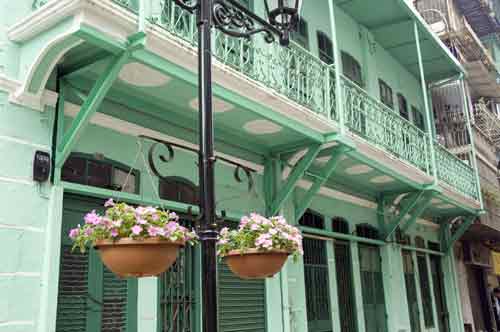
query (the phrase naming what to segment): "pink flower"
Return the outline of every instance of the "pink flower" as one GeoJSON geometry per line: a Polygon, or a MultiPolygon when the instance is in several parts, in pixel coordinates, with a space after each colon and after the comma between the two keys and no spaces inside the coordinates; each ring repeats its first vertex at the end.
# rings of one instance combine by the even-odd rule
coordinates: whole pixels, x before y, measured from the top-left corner
{"type": "Polygon", "coordinates": [[[93,233],[93,229],[89,228],[86,228],[84,232],[85,236],[91,236],[93,233]]]}
{"type": "Polygon", "coordinates": [[[149,236],[154,237],[158,236],[159,234],[159,228],[152,226],[148,228],[148,232],[149,236]]]}
{"type": "Polygon", "coordinates": [[[110,207],[115,206],[115,203],[112,198],[109,198],[104,204],[105,207],[110,207]]]}
{"type": "Polygon", "coordinates": [[[143,228],[141,226],[137,225],[136,225],[131,228],[131,230],[133,235],[138,235],[142,232],[143,228]]]}
{"type": "Polygon", "coordinates": [[[168,222],[170,223],[166,224],[166,231],[171,232],[169,233],[176,231],[178,227],[178,224],[175,222],[168,222]]]}
{"type": "Polygon", "coordinates": [[[178,215],[174,212],[170,212],[169,215],[169,219],[176,221],[179,219],[178,215]]]}
{"type": "Polygon", "coordinates": [[[69,233],[69,237],[72,239],[74,239],[79,235],[80,231],[80,229],[78,228],[73,228],[75,229],[71,229],[69,233]]]}
{"type": "Polygon", "coordinates": [[[257,224],[252,224],[250,227],[250,228],[252,231],[256,231],[260,229],[260,226],[257,224]]]}
{"type": "Polygon", "coordinates": [[[147,224],[148,222],[147,220],[140,218],[138,218],[137,223],[143,225],[147,224]]]}
{"type": "Polygon", "coordinates": [[[118,230],[115,228],[113,229],[112,229],[110,233],[111,237],[117,237],[119,234],[118,230]]]}
{"type": "Polygon", "coordinates": [[[89,213],[86,214],[84,218],[86,224],[99,225],[101,222],[101,218],[94,210],[89,213]]]}

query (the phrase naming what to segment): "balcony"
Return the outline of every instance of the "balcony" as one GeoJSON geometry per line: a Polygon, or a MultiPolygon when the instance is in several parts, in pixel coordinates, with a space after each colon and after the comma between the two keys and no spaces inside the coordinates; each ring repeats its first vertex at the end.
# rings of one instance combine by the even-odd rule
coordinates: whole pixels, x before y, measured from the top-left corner
{"type": "MultiPolygon", "coordinates": [[[[448,189],[460,196],[477,208],[478,194],[474,170],[441,146],[433,142],[429,134],[424,132],[379,101],[346,77],[340,75],[340,82],[336,82],[335,67],[324,63],[317,57],[294,43],[288,48],[283,48],[276,43],[264,46],[260,36],[250,40],[234,39],[214,30],[213,46],[215,73],[225,70],[238,73],[238,77],[258,87],[260,94],[265,93],[284,99],[290,106],[286,110],[292,118],[293,108],[300,109],[300,115],[323,126],[325,134],[338,132],[343,125],[347,130],[347,136],[374,148],[378,156],[387,155],[382,163],[390,169],[391,160],[408,166],[404,174],[396,177],[417,176],[421,185],[430,185],[435,173],[444,189],[448,189]],[[336,98],[342,98],[342,109],[336,110],[336,98]],[[338,87],[340,83],[341,96],[337,96],[338,87]]],[[[195,18],[169,1],[165,1],[160,8],[154,9],[149,22],[153,25],[152,30],[167,32],[168,37],[190,54],[194,54],[197,40],[195,18]]],[[[138,9],[129,1],[114,1],[121,6],[135,13],[138,9]]],[[[400,47],[397,51],[397,57],[404,58],[408,42],[403,44],[405,53],[400,47]]],[[[436,75],[441,74],[439,62],[434,61],[436,75]]],[[[418,72],[418,66],[411,62],[412,72],[418,72]]],[[[405,24],[411,33],[413,25],[410,20],[410,25],[405,24]]],[[[434,40],[426,38],[426,43],[430,43],[434,40]]],[[[395,191],[403,189],[394,187],[395,191]]]]}

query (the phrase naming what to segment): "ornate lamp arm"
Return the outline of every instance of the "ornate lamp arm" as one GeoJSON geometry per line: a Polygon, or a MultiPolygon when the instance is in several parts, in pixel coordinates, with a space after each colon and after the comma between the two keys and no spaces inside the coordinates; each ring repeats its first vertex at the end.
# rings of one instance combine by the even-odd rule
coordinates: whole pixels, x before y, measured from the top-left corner
{"type": "Polygon", "coordinates": [[[199,8],[199,1],[203,1],[201,0],[173,0],[178,6],[192,13],[197,9],[199,8]]]}

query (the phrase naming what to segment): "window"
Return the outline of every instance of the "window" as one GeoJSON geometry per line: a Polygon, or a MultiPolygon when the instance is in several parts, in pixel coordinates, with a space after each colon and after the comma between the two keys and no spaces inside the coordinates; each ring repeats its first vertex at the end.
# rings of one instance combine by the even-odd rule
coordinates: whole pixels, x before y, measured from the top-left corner
{"type": "Polygon", "coordinates": [[[74,153],[68,158],[63,167],[61,177],[63,181],[71,182],[91,186],[131,193],[139,193],[139,170],[131,170],[130,167],[115,161],[106,159],[101,156],[94,156],[78,153],[74,153]]]}
{"type": "Polygon", "coordinates": [[[397,97],[398,97],[399,111],[400,115],[407,120],[409,120],[409,114],[407,102],[406,98],[401,94],[398,94],[397,97]]]}
{"type": "Polygon", "coordinates": [[[324,62],[327,64],[332,64],[334,63],[333,50],[333,45],[331,40],[325,33],[321,31],[317,31],[317,36],[319,52],[319,58],[324,62]]]}
{"type": "Polygon", "coordinates": [[[349,234],[349,224],[347,220],[341,217],[335,217],[331,219],[332,225],[332,231],[345,234],[349,234]]]}
{"type": "Polygon", "coordinates": [[[432,299],[429,277],[429,272],[427,266],[426,256],[422,254],[417,254],[417,263],[419,275],[420,286],[422,302],[423,311],[425,327],[427,328],[434,327],[432,299]]]}
{"type": "Polygon", "coordinates": [[[416,107],[412,106],[412,111],[413,119],[415,126],[416,126],[423,131],[425,131],[424,117],[423,116],[421,112],[416,107]]]}
{"type": "Polygon", "coordinates": [[[380,97],[381,102],[392,109],[394,108],[393,96],[393,92],[391,87],[386,83],[383,80],[379,79],[379,83],[380,97]]]}
{"type": "Polygon", "coordinates": [[[303,226],[320,229],[324,229],[324,220],[322,216],[309,210],[307,210],[304,214],[299,220],[299,224],[303,226]]]}
{"type": "Polygon", "coordinates": [[[159,185],[159,195],[161,199],[189,204],[193,205],[197,205],[199,201],[199,194],[197,186],[188,180],[183,178],[177,177],[167,177],[160,179],[159,185]]]}
{"type": "Polygon", "coordinates": [[[291,39],[297,43],[301,46],[306,49],[309,49],[308,32],[308,24],[306,20],[302,17],[299,17],[298,22],[296,28],[291,34],[291,39]]]}
{"type": "Polygon", "coordinates": [[[372,239],[379,239],[379,232],[377,228],[369,224],[360,224],[356,225],[356,236],[372,239]]]}
{"type": "Polygon", "coordinates": [[[341,52],[341,57],[343,70],[343,74],[351,80],[353,81],[360,86],[363,86],[361,67],[358,61],[346,52],[341,52]]]}

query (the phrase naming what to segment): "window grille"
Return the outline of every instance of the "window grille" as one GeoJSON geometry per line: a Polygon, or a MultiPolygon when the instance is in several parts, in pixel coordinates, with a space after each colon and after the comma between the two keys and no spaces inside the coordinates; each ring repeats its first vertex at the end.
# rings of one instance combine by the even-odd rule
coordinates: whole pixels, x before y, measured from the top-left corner
{"type": "Polygon", "coordinates": [[[429,278],[429,272],[427,267],[426,256],[422,254],[417,254],[417,261],[420,283],[421,296],[422,302],[424,321],[426,328],[434,327],[434,321],[432,309],[433,309],[432,302],[431,292],[429,278]]]}
{"type": "Polygon", "coordinates": [[[402,253],[404,272],[405,281],[408,307],[410,318],[411,332],[421,332],[420,323],[420,313],[419,309],[417,293],[415,272],[413,260],[411,252],[405,250],[402,253]]]}
{"type": "Polygon", "coordinates": [[[339,311],[339,316],[341,327],[341,331],[357,331],[357,321],[354,285],[353,281],[352,260],[349,243],[336,241],[334,246],[337,283],[339,311]]]}

